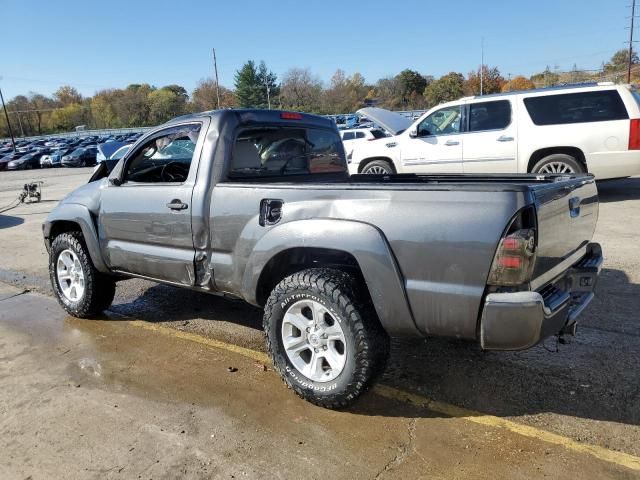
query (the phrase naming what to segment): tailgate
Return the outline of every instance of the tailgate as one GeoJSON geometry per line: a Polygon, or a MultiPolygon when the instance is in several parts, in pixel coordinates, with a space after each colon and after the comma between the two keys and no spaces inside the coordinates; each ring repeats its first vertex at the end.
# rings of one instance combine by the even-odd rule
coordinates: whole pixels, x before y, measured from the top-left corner
{"type": "Polygon", "coordinates": [[[582,176],[564,181],[554,182],[534,189],[537,214],[538,232],[538,243],[536,259],[531,287],[535,290],[565,271],[585,254],[585,247],[592,240],[598,216],[598,193],[593,176],[582,176]]]}

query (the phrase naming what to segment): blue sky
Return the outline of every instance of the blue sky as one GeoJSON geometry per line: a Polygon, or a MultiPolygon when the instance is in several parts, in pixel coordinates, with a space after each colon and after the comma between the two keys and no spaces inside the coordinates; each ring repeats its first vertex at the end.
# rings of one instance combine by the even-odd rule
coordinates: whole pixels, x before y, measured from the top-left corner
{"type": "Polygon", "coordinates": [[[499,68],[503,74],[532,74],[552,65],[568,71],[574,63],[585,69],[597,68],[616,50],[625,47],[630,0],[442,1],[313,1],[273,0],[197,1],[131,0],[87,1],[3,0],[0,4],[2,45],[0,49],[0,85],[6,98],[31,91],[49,94],[65,83],[75,86],[87,96],[102,88],[123,87],[131,83],[149,83],[156,86],[177,83],[191,90],[201,78],[212,76],[211,46],[217,49],[220,83],[232,87],[234,72],[248,59],[262,60],[280,77],[290,67],[310,67],[326,83],[336,69],[362,73],[370,83],[408,67],[436,77],[453,70],[466,73],[480,65],[481,37],[485,37],[485,63],[499,68]]]}

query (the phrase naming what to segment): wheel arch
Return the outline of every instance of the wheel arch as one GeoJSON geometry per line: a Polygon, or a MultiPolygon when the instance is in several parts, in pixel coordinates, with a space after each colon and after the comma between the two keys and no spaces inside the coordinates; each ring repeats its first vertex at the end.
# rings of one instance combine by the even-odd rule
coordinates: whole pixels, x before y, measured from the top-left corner
{"type": "Polygon", "coordinates": [[[274,286],[286,276],[311,267],[330,267],[348,271],[362,279],[384,328],[390,335],[419,335],[407,300],[403,278],[391,250],[382,233],[376,227],[361,222],[338,220],[318,219],[290,222],[276,227],[262,237],[253,250],[247,263],[242,282],[242,295],[250,303],[262,306],[274,286]]]}
{"type": "Polygon", "coordinates": [[[361,173],[368,164],[374,161],[384,161],[388,163],[396,174],[397,170],[394,161],[390,157],[378,156],[376,157],[369,157],[362,160],[359,164],[358,169],[358,173],[361,173]]]}
{"type": "Polygon", "coordinates": [[[108,273],[108,268],[105,263],[99,246],[99,242],[95,222],[91,214],[87,208],[78,204],[65,204],[57,206],[51,213],[43,225],[43,232],[45,241],[45,245],[48,251],[52,242],[55,237],[63,233],[74,231],[81,231],[91,259],[96,269],[103,273],[108,273]]]}
{"type": "Polygon", "coordinates": [[[545,157],[554,154],[566,154],[575,158],[584,168],[586,173],[589,171],[584,153],[579,147],[565,146],[556,146],[552,147],[547,147],[539,149],[533,152],[529,158],[526,172],[531,173],[535,164],[545,157]]]}

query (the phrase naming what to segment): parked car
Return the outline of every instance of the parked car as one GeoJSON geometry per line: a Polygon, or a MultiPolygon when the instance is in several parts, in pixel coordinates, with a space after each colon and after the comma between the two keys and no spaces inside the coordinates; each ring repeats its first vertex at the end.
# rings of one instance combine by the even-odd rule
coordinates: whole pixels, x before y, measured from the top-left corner
{"type": "Polygon", "coordinates": [[[11,151],[10,153],[0,158],[0,171],[2,170],[6,170],[8,169],[8,165],[9,163],[18,159],[22,157],[25,154],[15,151],[11,151]]]}
{"type": "Polygon", "coordinates": [[[103,161],[86,184],[65,197],[50,213],[43,227],[53,291],[62,307],[71,315],[90,318],[111,305],[117,279],[139,277],[243,300],[264,308],[264,327],[271,359],[285,382],[303,398],[328,408],[343,407],[354,401],[384,368],[391,336],[448,336],[478,341],[483,349],[506,350],[530,348],[548,335],[574,333],[578,316],[590,302],[602,262],[601,246],[591,242],[597,219],[599,195],[592,175],[432,176],[349,176],[343,146],[334,123],[326,117],[270,110],[219,110],[177,118],[149,132],[110,171],[103,161]]]}
{"type": "Polygon", "coordinates": [[[81,167],[92,166],[96,164],[97,147],[93,146],[94,147],[80,147],[67,154],[62,157],[61,164],[64,167],[81,167]]]}
{"type": "Polygon", "coordinates": [[[350,173],[429,173],[434,172],[457,173],[593,173],[597,179],[624,177],[640,174],[640,94],[630,85],[601,84],[558,87],[465,98],[434,107],[414,122],[392,112],[374,108],[366,108],[358,111],[396,135],[387,142],[374,142],[359,149],[351,160],[350,173]]]}
{"type": "Polygon", "coordinates": [[[40,158],[43,154],[38,151],[33,151],[23,155],[18,158],[11,160],[7,165],[7,170],[25,170],[37,168],[40,168],[40,158]]]}
{"type": "Polygon", "coordinates": [[[359,128],[357,129],[340,130],[340,135],[344,146],[347,159],[351,159],[354,149],[363,142],[371,141],[388,137],[382,129],[368,128],[359,128]]]}

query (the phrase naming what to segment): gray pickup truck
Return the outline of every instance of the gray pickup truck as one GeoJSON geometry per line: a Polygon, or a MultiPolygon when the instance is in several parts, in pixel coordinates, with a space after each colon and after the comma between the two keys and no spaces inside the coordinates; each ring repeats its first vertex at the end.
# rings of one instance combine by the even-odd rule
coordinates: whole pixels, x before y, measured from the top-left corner
{"type": "Polygon", "coordinates": [[[482,349],[509,350],[529,348],[548,336],[575,333],[577,317],[592,298],[602,262],[601,246],[591,242],[598,215],[598,195],[593,176],[523,175],[503,176],[449,175],[348,175],[343,147],[334,123],[322,117],[291,112],[249,110],[214,111],[178,118],[147,132],[111,170],[104,161],[88,183],[62,199],[43,225],[53,289],[64,310],[77,317],[92,317],[111,305],[117,280],[137,277],[239,299],[264,308],[264,331],[274,364],[288,386],[305,399],[329,408],[344,407],[356,399],[384,367],[389,352],[389,336],[447,336],[478,341],[482,349]]]}

